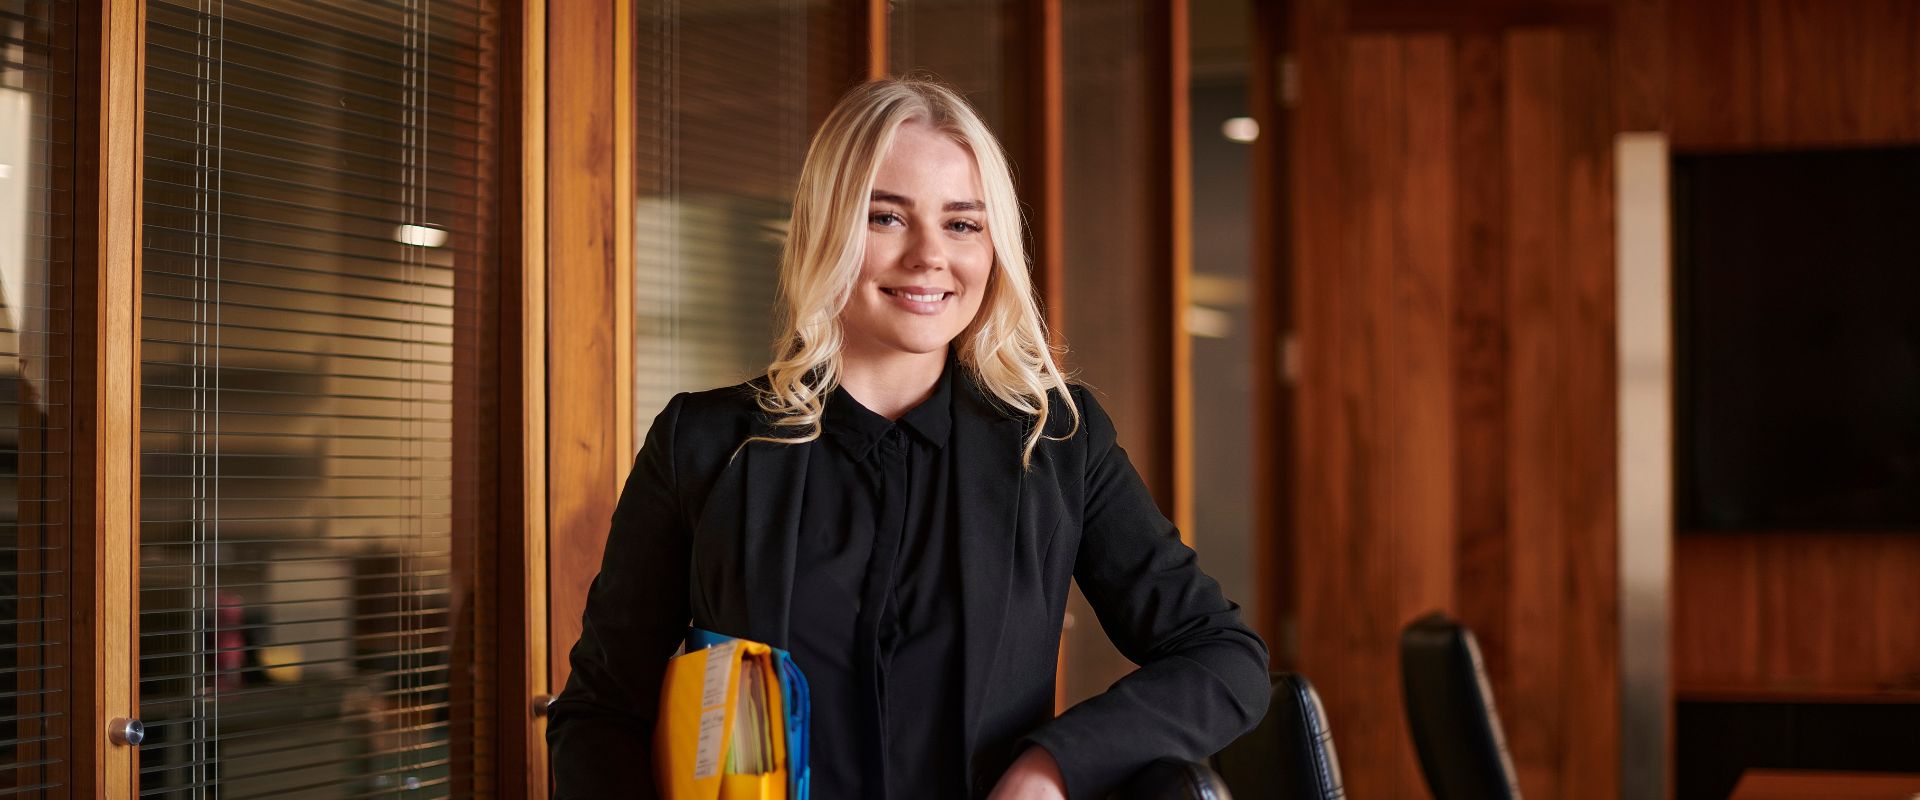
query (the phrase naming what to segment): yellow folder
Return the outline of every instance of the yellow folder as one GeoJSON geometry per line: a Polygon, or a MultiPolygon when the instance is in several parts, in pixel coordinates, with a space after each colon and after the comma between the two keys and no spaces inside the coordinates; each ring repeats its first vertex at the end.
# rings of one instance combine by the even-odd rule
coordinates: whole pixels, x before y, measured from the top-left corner
{"type": "Polygon", "coordinates": [[[775,649],[759,642],[729,639],[673,658],[668,664],[655,739],[656,776],[663,800],[788,800],[786,721],[781,684],[782,676],[775,649]]]}

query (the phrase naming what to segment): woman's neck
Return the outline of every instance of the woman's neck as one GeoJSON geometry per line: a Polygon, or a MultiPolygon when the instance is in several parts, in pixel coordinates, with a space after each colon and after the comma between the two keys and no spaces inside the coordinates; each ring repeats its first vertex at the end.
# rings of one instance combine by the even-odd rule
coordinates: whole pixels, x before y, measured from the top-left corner
{"type": "Polygon", "coordinates": [[[890,420],[896,420],[929,398],[933,393],[945,369],[947,354],[944,350],[922,354],[895,352],[878,354],[844,351],[839,388],[848,392],[864,407],[890,420]]]}

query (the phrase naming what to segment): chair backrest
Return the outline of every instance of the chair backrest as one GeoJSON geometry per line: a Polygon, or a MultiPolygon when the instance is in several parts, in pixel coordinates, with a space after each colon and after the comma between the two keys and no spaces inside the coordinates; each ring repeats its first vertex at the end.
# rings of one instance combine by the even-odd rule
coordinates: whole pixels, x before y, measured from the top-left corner
{"type": "Polygon", "coordinates": [[[1271,706],[1259,727],[1231,744],[1213,758],[1214,767],[1229,786],[1242,796],[1286,800],[1340,800],[1345,797],[1337,755],[1319,696],[1309,681],[1294,672],[1273,673],[1271,706]]]}
{"type": "Polygon", "coordinates": [[[1219,775],[1205,763],[1166,758],[1155,762],[1133,774],[1112,796],[1110,800],[1232,800],[1232,794],[1219,775]]]}
{"type": "Polygon", "coordinates": [[[1519,800],[1520,794],[1480,652],[1471,631],[1437,611],[1408,624],[1401,635],[1401,662],[1405,711],[1424,777],[1436,800],[1519,800]]]}

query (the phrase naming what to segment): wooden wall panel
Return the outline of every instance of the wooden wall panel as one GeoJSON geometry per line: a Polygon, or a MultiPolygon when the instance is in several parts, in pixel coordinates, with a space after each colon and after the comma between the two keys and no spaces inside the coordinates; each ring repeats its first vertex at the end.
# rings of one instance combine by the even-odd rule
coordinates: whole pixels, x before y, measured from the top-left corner
{"type": "MultiPolygon", "coordinates": [[[[1506,100],[1507,60],[1504,37],[1495,30],[1461,35],[1455,97],[1458,130],[1454,150],[1459,173],[1454,192],[1459,229],[1453,325],[1450,332],[1454,373],[1454,423],[1458,444],[1453,461],[1457,498],[1455,524],[1457,570],[1463,586],[1509,586],[1514,567],[1509,555],[1513,535],[1506,503],[1509,490],[1508,440],[1509,430],[1507,300],[1508,201],[1506,100]]],[[[1457,616],[1475,627],[1484,658],[1491,664],[1507,665],[1508,639],[1505,598],[1494,592],[1465,592],[1457,599],[1457,616]]]]}
{"type": "Polygon", "coordinates": [[[1681,536],[1676,543],[1674,640],[1676,692],[1684,699],[1784,697],[1846,701],[1873,699],[1875,695],[1920,699],[1920,624],[1915,624],[1920,595],[1920,548],[1912,534],[1833,533],[1719,533],[1681,536]]]}
{"type": "Polygon", "coordinates": [[[1899,0],[1834,3],[1817,0],[1667,0],[1666,56],[1671,67],[1665,82],[1671,94],[1672,141],[1676,150],[1912,142],[1920,135],[1920,5],[1899,0]]]}
{"type": "Polygon", "coordinates": [[[1251,271],[1250,364],[1253,418],[1248,431],[1253,447],[1252,472],[1254,605],[1248,611],[1248,619],[1268,645],[1272,663],[1278,668],[1294,668],[1297,648],[1290,632],[1298,617],[1292,588],[1298,563],[1294,549],[1292,448],[1283,445],[1290,439],[1294,404],[1292,380],[1283,364],[1283,340],[1292,330],[1291,214],[1288,153],[1292,119],[1283,96],[1280,75],[1288,47],[1287,9],[1273,0],[1254,3],[1254,25],[1248,81],[1250,111],[1262,133],[1252,145],[1251,271]]]}
{"type": "Polygon", "coordinates": [[[1778,144],[1824,142],[1856,143],[1911,140],[1920,135],[1920,27],[1920,5],[1904,0],[1881,0],[1840,5],[1819,0],[1774,0],[1756,5],[1758,129],[1764,142],[1778,144]]]}
{"type": "Polygon", "coordinates": [[[1613,0],[1614,79],[1616,128],[1622,131],[1666,131],[1669,127],[1667,102],[1669,91],[1667,80],[1666,0],[1613,0]]]}
{"type": "MultiPolygon", "coordinates": [[[[1515,763],[1526,795],[1558,797],[1601,797],[1617,795],[1618,649],[1615,498],[1612,139],[1605,38],[1593,32],[1533,30],[1510,33],[1507,39],[1508,258],[1508,491],[1510,579],[1503,598],[1508,610],[1504,662],[1494,669],[1515,763]]],[[[1462,594],[1484,589],[1462,584],[1462,594]]]]}
{"type": "Polygon", "coordinates": [[[1757,43],[1754,38],[1756,2],[1684,2],[1666,2],[1666,27],[1670,72],[1658,77],[1666,84],[1670,99],[1670,144],[1676,150],[1694,147],[1737,147],[1758,144],[1757,43]]]}
{"type": "Polygon", "coordinates": [[[1295,433],[1300,449],[1297,527],[1300,570],[1300,669],[1321,686],[1354,796],[1404,797],[1422,785],[1399,705],[1397,638],[1401,624],[1428,610],[1452,605],[1453,440],[1449,332],[1452,321],[1452,50],[1445,35],[1355,37],[1339,58],[1344,67],[1326,102],[1341,102],[1336,129],[1300,130],[1302,140],[1338,139],[1340,173],[1333,196],[1300,201],[1302,230],[1296,305],[1303,359],[1295,433]]]}
{"type": "Polygon", "coordinates": [[[1616,608],[1611,40],[1604,25],[1501,24],[1496,8],[1481,8],[1447,28],[1361,30],[1330,0],[1297,6],[1302,80],[1294,136],[1295,315],[1303,360],[1294,428],[1300,668],[1320,685],[1355,796],[1421,796],[1425,790],[1403,722],[1397,640],[1404,624],[1436,608],[1457,616],[1480,636],[1524,793],[1550,797],[1610,797],[1618,795],[1618,616],[1616,608]]]}

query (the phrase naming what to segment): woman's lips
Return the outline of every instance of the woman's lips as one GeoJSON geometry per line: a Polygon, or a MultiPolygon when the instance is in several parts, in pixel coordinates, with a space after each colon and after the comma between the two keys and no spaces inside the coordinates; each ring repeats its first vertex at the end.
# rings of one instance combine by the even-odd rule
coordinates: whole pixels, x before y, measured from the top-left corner
{"type": "Polygon", "coordinates": [[[894,304],[912,313],[927,315],[937,314],[943,311],[954,292],[930,287],[909,286],[911,287],[884,287],[880,290],[890,298],[894,304]]]}

